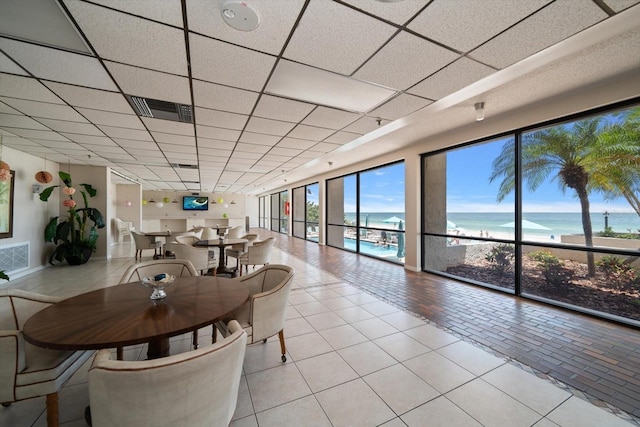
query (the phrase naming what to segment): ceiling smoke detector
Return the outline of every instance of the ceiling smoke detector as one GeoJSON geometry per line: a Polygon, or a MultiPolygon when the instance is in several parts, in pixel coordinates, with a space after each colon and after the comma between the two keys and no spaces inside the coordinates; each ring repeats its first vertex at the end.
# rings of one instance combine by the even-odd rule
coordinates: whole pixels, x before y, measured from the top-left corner
{"type": "Polygon", "coordinates": [[[224,3],[221,8],[221,14],[224,21],[230,26],[238,30],[247,32],[255,30],[259,26],[260,20],[257,12],[246,3],[242,1],[235,0],[231,0],[224,3]]]}

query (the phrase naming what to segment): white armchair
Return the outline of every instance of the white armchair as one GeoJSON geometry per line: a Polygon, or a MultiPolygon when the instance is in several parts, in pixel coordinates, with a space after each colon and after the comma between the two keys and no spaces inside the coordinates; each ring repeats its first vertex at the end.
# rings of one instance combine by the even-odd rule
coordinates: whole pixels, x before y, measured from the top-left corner
{"type": "Polygon", "coordinates": [[[136,247],[135,259],[142,258],[142,251],[148,249],[154,249],[154,257],[159,257],[159,250],[162,251],[162,244],[160,241],[156,241],[154,236],[148,236],[144,234],[133,231],[132,232],[136,247]]]}
{"type": "MultiPolygon", "coordinates": [[[[286,349],[283,330],[285,321],[285,311],[295,272],[293,267],[284,265],[273,264],[264,267],[253,273],[246,276],[232,279],[243,283],[249,287],[250,295],[250,300],[230,314],[227,319],[236,319],[247,333],[249,344],[262,340],[264,342],[270,337],[278,333],[282,355],[282,361],[286,363],[286,349]]],[[[216,327],[225,338],[230,333],[229,326],[224,321],[216,323],[216,327]]]]}
{"type": "Polygon", "coordinates": [[[230,228],[227,233],[226,237],[230,239],[234,239],[241,238],[241,235],[242,237],[244,231],[244,227],[242,226],[235,226],[237,227],[230,228]]]}
{"type": "Polygon", "coordinates": [[[59,302],[62,298],[46,296],[15,289],[0,290],[0,372],[0,402],[5,406],[13,402],[46,395],[47,417],[47,426],[58,426],[58,391],[81,366],[93,355],[94,351],[63,351],[40,348],[25,341],[22,330],[24,324],[33,314],[50,305],[59,302]]]}
{"type": "Polygon", "coordinates": [[[226,258],[225,263],[228,264],[228,257],[237,258],[246,252],[245,248],[252,245],[259,237],[259,235],[254,233],[249,233],[239,238],[248,240],[248,244],[238,244],[232,245],[225,250],[225,254],[226,258]]]}
{"type": "Polygon", "coordinates": [[[173,253],[177,259],[183,259],[191,261],[196,270],[202,272],[200,273],[205,276],[208,270],[213,269],[213,275],[215,275],[215,270],[218,266],[218,260],[215,256],[214,252],[210,251],[206,248],[200,248],[181,243],[167,243],[165,246],[165,250],[173,253]]]}
{"type": "Polygon", "coordinates": [[[118,218],[115,218],[116,227],[118,234],[118,241],[121,245],[124,241],[124,237],[128,236],[131,243],[132,241],[132,236],[131,232],[134,228],[132,222],[127,222],[123,221],[118,218]]]}
{"type": "Polygon", "coordinates": [[[229,336],[216,344],[192,351],[163,358],[145,361],[124,361],[110,360],[110,352],[106,350],[99,351],[88,374],[88,383],[92,423],[93,427],[114,426],[228,426],[235,411],[246,345],[247,336],[238,323],[232,320],[229,324],[229,336]]]}
{"type": "Polygon", "coordinates": [[[275,238],[270,237],[262,241],[255,241],[252,245],[247,248],[247,252],[239,255],[238,260],[238,268],[241,276],[242,274],[242,266],[245,265],[245,271],[248,272],[248,266],[252,265],[254,269],[256,265],[266,265],[270,263],[272,249],[275,243],[275,238]]]}

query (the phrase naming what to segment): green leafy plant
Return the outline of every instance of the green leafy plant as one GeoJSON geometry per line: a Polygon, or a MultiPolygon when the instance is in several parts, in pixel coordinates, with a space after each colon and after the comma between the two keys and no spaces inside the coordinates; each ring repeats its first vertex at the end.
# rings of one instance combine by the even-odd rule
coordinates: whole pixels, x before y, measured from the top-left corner
{"type": "Polygon", "coordinates": [[[628,264],[622,259],[612,256],[606,256],[596,263],[597,267],[607,276],[607,282],[611,287],[623,290],[634,290],[640,288],[640,271],[628,264]]]}
{"type": "Polygon", "coordinates": [[[572,271],[564,267],[564,263],[548,251],[537,251],[529,254],[528,256],[533,260],[537,262],[542,269],[542,272],[547,282],[555,286],[568,284],[573,276],[572,271]]]}
{"type": "Polygon", "coordinates": [[[500,244],[493,247],[486,256],[485,259],[491,263],[492,263],[495,269],[500,275],[504,274],[508,267],[510,267],[511,263],[515,256],[515,250],[513,245],[507,244],[500,244]]]}
{"type": "Polygon", "coordinates": [[[9,281],[10,279],[9,277],[4,270],[0,270],[0,279],[3,279],[9,281]]]}
{"type": "MultiPolygon", "coordinates": [[[[97,192],[90,184],[79,184],[84,190],[80,190],[84,203],[84,208],[78,208],[74,197],[76,190],[72,185],[71,175],[61,171],[58,175],[65,185],[62,192],[69,197],[63,201],[63,205],[68,208],[66,218],[52,217],[46,227],[44,233],[45,242],[51,242],[58,245],[48,260],[52,265],[55,258],[58,262],[66,259],[69,264],[79,264],[85,262],[89,255],[95,251],[98,235],[95,228],[103,228],[105,225],[102,213],[98,209],[89,207],[88,202],[88,197],[94,197],[97,192]],[[88,230],[89,220],[93,223],[88,230]]],[[[53,191],[59,185],[54,185],[43,190],[40,194],[41,201],[48,201],[53,191]]]]}

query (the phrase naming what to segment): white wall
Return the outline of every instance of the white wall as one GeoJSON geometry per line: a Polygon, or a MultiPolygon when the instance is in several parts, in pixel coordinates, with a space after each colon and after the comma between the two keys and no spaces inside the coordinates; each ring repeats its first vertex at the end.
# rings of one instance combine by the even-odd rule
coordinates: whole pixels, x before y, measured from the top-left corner
{"type": "Polygon", "coordinates": [[[0,252],[3,246],[24,242],[30,242],[29,269],[9,274],[12,280],[42,268],[48,265],[48,256],[56,246],[51,243],[44,243],[44,229],[50,218],[59,215],[58,207],[60,202],[58,192],[54,191],[48,202],[42,202],[37,194],[33,194],[32,185],[37,183],[34,177],[37,171],[46,170],[54,176],[53,183],[42,185],[43,189],[58,182],[58,163],[46,162],[46,169],[44,159],[20,152],[4,146],[2,153],[2,160],[8,163],[15,172],[14,181],[13,237],[0,240],[0,252]]]}

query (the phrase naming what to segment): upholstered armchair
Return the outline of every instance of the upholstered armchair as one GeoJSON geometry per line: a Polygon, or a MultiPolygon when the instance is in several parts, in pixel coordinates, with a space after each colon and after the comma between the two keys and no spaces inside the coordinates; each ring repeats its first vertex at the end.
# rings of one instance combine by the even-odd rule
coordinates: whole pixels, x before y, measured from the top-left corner
{"type": "Polygon", "coordinates": [[[133,231],[130,233],[132,233],[136,247],[135,259],[142,258],[142,251],[148,249],[154,249],[154,256],[157,257],[159,256],[158,250],[162,251],[162,244],[160,241],[156,241],[153,236],[148,236],[144,234],[133,231]]]}
{"type": "Polygon", "coordinates": [[[226,234],[226,237],[230,239],[235,239],[239,238],[243,235],[244,227],[242,226],[235,226],[237,227],[230,228],[226,234]]]}
{"type": "Polygon", "coordinates": [[[131,243],[132,237],[131,232],[133,229],[133,222],[127,222],[123,221],[118,218],[115,218],[115,222],[118,235],[118,241],[121,245],[124,241],[124,237],[128,236],[131,243]]]}
{"type": "MultiPolygon", "coordinates": [[[[282,361],[286,363],[286,349],[283,330],[285,321],[285,311],[295,271],[293,267],[276,264],[264,266],[264,267],[246,276],[233,279],[248,286],[250,293],[250,300],[230,314],[227,319],[236,319],[247,333],[249,344],[261,341],[266,342],[267,338],[278,334],[282,353],[282,361]]],[[[224,321],[216,323],[216,327],[225,338],[231,332],[228,324],[224,321]]]]}
{"type": "Polygon", "coordinates": [[[200,240],[202,233],[202,229],[199,229],[194,231],[189,231],[174,233],[166,237],[166,243],[174,243],[176,242],[178,238],[187,237],[189,237],[200,240]]]}
{"type": "MultiPolygon", "coordinates": [[[[144,277],[154,276],[161,273],[166,273],[177,277],[186,276],[199,276],[198,271],[190,261],[186,259],[161,259],[142,262],[132,265],[125,271],[119,283],[122,284],[139,281],[144,277]]],[[[198,348],[198,337],[197,330],[193,332],[193,344],[194,348],[198,348]]],[[[117,350],[117,355],[118,359],[122,359],[123,353],[123,348],[119,347],[117,350]]]]}
{"type": "Polygon", "coordinates": [[[225,250],[226,262],[224,263],[228,264],[228,257],[237,258],[246,252],[246,247],[250,246],[259,238],[259,234],[251,233],[249,234],[245,234],[239,238],[248,240],[248,243],[244,244],[238,244],[232,245],[225,250]]]}
{"type": "Polygon", "coordinates": [[[93,427],[115,426],[228,426],[235,411],[247,339],[247,335],[235,320],[228,323],[229,334],[225,339],[207,347],[158,359],[143,361],[125,361],[111,360],[109,350],[98,351],[88,374],[88,384],[92,423],[93,427]]]}
{"type": "Polygon", "coordinates": [[[165,243],[165,251],[169,251],[174,254],[176,259],[185,259],[191,261],[196,270],[201,272],[202,276],[207,274],[208,270],[213,269],[213,275],[215,275],[215,270],[218,266],[218,261],[213,251],[210,251],[206,248],[201,248],[181,243],[165,243]]]}
{"type": "Polygon", "coordinates": [[[265,265],[269,264],[273,247],[275,243],[275,238],[270,237],[262,241],[255,241],[252,245],[248,247],[246,252],[238,256],[238,267],[240,275],[242,275],[242,266],[245,265],[245,271],[248,272],[248,266],[252,265],[254,269],[256,265],[265,265]]]}
{"type": "Polygon", "coordinates": [[[59,302],[62,298],[46,296],[15,289],[0,290],[0,402],[4,407],[13,402],[46,395],[47,419],[47,426],[58,426],[58,392],[74,373],[93,355],[95,351],[64,351],[45,349],[32,345],[25,340],[22,330],[24,324],[32,315],[50,305],[59,302]]]}

